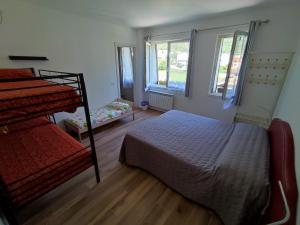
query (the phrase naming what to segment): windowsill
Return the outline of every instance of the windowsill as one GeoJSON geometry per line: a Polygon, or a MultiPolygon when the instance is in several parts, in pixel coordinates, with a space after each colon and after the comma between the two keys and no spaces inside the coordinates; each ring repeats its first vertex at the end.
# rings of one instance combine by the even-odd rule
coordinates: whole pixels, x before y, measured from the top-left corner
{"type": "Polygon", "coordinates": [[[214,93],[209,93],[207,94],[211,97],[219,98],[222,98],[222,94],[214,93]]]}
{"type": "Polygon", "coordinates": [[[149,86],[145,91],[148,92],[155,92],[164,94],[177,95],[184,95],[185,91],[180,89],[172,88],[163,87],[158,85],[153,85],[149,86]]]}

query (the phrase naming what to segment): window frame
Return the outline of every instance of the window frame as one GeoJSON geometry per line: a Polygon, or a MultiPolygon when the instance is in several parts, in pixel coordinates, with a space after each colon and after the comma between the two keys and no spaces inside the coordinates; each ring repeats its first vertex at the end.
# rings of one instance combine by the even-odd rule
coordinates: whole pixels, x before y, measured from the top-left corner
{"type": "MultiPolygon", "coordinates": [[[[248,37],[248,32],[239,30],[238,30],[236,31],[235,31],[234,35],[231,49],[229,62],[227,72],[224,89],[224,91],[222,94],[222,98],[223,100],[227,99],[228,86],[231,72],[232,67],[233,63],[234,54],[237,46],[237,40],[238,36],[246,36],[247,38],[246,43],[245,41],[244,51],[246,50],[248,37]]],[[[239,77],[239,73],[238,71],[237,77],[237,81],[238,82],[239,77]]],[[[242,53],[243,57],[242,58],[241,64],[242,64],[244,55],[244,53],[242,53]]],[[[236,93],[236,89],[235,89],[235,93],[236,93]]],[[[235,88],[238,87],[236,86],[235,86],[235,88]]],[[[240,72],[240,67],[239,70],[240,72]]]]}
{"type": "Polygon", "coordinates": [[[161,41],[155,42],[156,54],[156,58],[157,64],[158,64],[157,51],[157,44],[166,43],[167,43],[167,58],[166,77],[166,85],[160,85],[159,82],[158,70],[158,66],[157,67],[157,83],[155,84],[150,84],[150,88],[152,87],[156,88],[165,89],[173,91],[185,92],[185,89],[184,89],[169,87],[170,69],[170,58],[171,44],[174,43],[186,42],[190,43],[190,39],[189,38],[185,38],[183,39],[171,40],[161,41]]]}
{"type": "MultiPolygon", "coordinates": [[[[222,50],[221,48],[222,40],[225,38],[234,38],[234,32],[232,33],[221,34],[217,35],[215,51],[214,58],[212,73],[211,78],[209,89],[209,95],[218,97],[222,98],[223,93],[218,93],[214,91],[216,83],[217,76],[217,72],[220,64],[221,50],[222,50]]],[[[232,49],[232,46],[231,47],[232,49]]]]}

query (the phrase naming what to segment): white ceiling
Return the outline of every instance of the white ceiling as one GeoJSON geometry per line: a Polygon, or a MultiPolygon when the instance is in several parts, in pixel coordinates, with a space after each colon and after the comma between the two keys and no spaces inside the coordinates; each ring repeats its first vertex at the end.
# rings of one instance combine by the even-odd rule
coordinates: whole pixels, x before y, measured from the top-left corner
{"type": "Polygon", "coordinates": [[[47,6],[53,8],[66,11],[98,17],[106,17],[124,22],[130,26],[135,27],[147,27],[184,21],[230,11],[256,6],[267,3],[268,4],[279,0],[24,0],[47,6]]]}

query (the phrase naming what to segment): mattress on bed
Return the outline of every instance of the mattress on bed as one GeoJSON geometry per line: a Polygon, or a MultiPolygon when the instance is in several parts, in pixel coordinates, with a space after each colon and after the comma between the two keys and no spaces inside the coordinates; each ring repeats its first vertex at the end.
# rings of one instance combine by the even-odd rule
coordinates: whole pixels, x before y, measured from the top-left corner
{"type": "Polygon", "coordinates": [[[145,121],[132,128],[125,137],[120,154],[120,161],[147,170],[175,190],[192,200],[214,210],[220,217],[225,225],[252,224],[259,223],[259,216],[264,210],[268,202],[269,196],[269,149],[267,133],[264,129],[252,125],[240,124],[228,124],[220,121],[183,112],[173,110],[166,113],[157,118],[145,121]]]}
{"type": "Polygon", "coordinates": [[[9,126],[9,132],[6,134],[0,134],[0,155],[0,174],[8,189],[15,203],[19,205],[44,193],[68,179],[91,166],[92,165],[91,152],[57,126],[49,121],[45,118],[38,118],[9,126]]]}
{"type": "MultiPolygon", "coordinates": [[[[116,100],[108,104],[103,107],[92,110],[91,109],[90,115],[91,119],[92,127],[96,127],[100,124],[108,120],[116,118],[121,116],[127,113],[132,112],[132,107],[128,103],[118,100],[116,100]]],[[[87,126],[86,120],[84,112],[78,111],[77,113],[71,114],[67,120],[74,125],[80,129],[86,128],[87,126]]]]}
{"type": "Polygon", "coordinates": [[[0,71],[0,79],[7,79],[24,78],[28,78],[36,76],[33,68],[1,68],[0,71]]]}
{"type": "Polygon", "coordinates": [[[33,80],[29,81],[7,82],[0,82],[0,126],[12,122],[28,118],[29,114],[35,113],[41,115],[45,115],[45,111],[46,113],[51,114],[62,111],[74,112],[76,108],[82,105],[81,99],[73,87],[64,85],[54,85],[46,81],[42,80],[33,80]],[[19,90],[12,90],[17,89],[19,90]]]}

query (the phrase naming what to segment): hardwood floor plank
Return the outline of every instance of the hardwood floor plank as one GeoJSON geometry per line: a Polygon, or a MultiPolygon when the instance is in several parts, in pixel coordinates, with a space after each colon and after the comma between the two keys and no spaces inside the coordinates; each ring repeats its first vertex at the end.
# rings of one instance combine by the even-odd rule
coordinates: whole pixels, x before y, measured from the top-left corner
{"type": "Polygon", "coordinates": [[[181,195],[174,195],[172,191],[168,188],[166,187],[165,191],[154,206],[154,207],[151,211],[145,218],[142,224],[145,225],[163,225],[168,218],[169,216],[178,205],[181,199],[181,195]]]}
{"type": "Polygon", "coordinates": [[[193,205],[185,199],[183,198],[181,198],[175,209],[174,209],[165,222],[164,225],[183,224],[184,224],[187,219],[192,211],[193,205]]]}
{"type": "Polygon", "coordinates": [[[123,218],[118,224],[119,225],[136,225],[141,224],[143,220],[151,211],[155,205],[156,202],[160,197],[164,191],[165,190],[165,186],[160,182],[156,181],[153,187],[154,188],[149,189],[148,191],[143,197],[123,218]]]}
{"type": "Polygon", "coordinates": [[[210,216],[210,213],[205,209],[200,207],[196,207],[194,206],[191,211],[190,214],[186,220],[183,224],[183,225],[187,225],[191,224],[198,225],[207,224],[209,220],[210,216]]]}
{"type": "Polygon", "coordinates": [[[138,184],[134,185],[130,190],[126,196],[116,205],[112,208],[111,208],[107,214],[105,214],[103,218],[99,220],[95,223],[93,224],[110,225],[115,225],[122,221],[123,218],[134,206],[157,182],[156,182],[152,179],[150,177],[146,177],[145,179],[138,184]]]}

